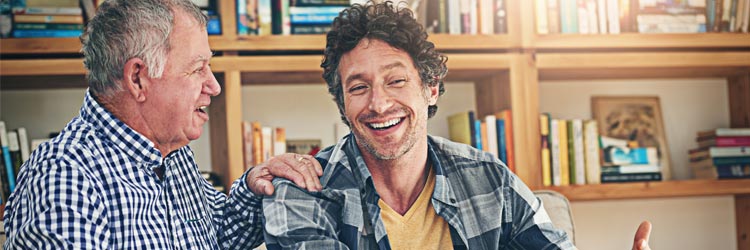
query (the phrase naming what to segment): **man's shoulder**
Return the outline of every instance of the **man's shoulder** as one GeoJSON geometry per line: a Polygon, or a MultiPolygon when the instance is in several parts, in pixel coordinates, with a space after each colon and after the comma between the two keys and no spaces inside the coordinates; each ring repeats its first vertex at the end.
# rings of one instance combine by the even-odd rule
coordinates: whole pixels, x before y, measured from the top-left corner
{"type": "Polygon", "coordinates": [[[497,157],[487,152],[475,148],[466,144],[454,142],[438,136],[429,136],[430,145],[438,157],[442,158],[442,162],[448,162],[447,167],[453,166],[456,167],[475,167],[480,166],[493,167],[503,167],[504,165],[497,157]]]}
{"type": "Polygon", "coordinates": [[[96,137],[95,128],[89,124],[82,121],[80,117],[76,117],[56,136],[38,146],[32,153],[28,162],[29,167],[44,165],[55,163],[54,165],[65,165],[74,161],[84,163],[95,154],[94,147],[101,147],[106,144],[96,137]]]}

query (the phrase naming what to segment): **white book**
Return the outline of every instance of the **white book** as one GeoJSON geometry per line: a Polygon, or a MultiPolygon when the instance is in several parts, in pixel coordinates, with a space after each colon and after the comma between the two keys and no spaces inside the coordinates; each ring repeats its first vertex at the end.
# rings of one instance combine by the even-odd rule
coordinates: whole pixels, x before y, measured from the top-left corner
{"type": "Polygon", "coordinates": [[[599,23],[598,25],[600,34],[606,34],[608,33],[607,16],[607,8],[606,4],[607,0],[597,0],[597,10],[598,14],[597,17],[599,23]]]}
{"type": "Polygon", "coordinates": [[[584,129],[584,148],[586,172],[586,180],[587,184],[601,184],[601,174],[600,151],[598,138],[599,138],[597,123],[595,120],[588,120],[583,123],[584,129]]]}
{"type": "Polygon", "coordinates": [[[495,115],[488,115],[485,117],[485,121],[487,133],[488,151],[492,154],[497,158],[499,158],[498,149],[497,130],[496,119],[497,119],[495,115]]]}
{"type": "Polygon", "coordinates": [[[478,9],[477,11],[478,4],[478,0],[469,0],[470,4],[470,34],[478,34],[478,9]]]}
{"type": "Polygon", "coordinates": [[[261,142],[262,146],[261,145],[262,151],[262,160],[263,162],[267,161],[274,155],[273,150],[273,128],[264,126],[261,130],[261,138],[262,138],[261,142]]]}
{"type": "Polygon", "coordinates": [[[480,15],[481,21],[480,19],[481,34],[489,35],[494,33],[494,29],[493,22],[494,11],[493,0],[480,0],[480,5],[479,10],[481,14],[480,15]]]}
{"type": "Polygon", "coordinates": [[[552,182],[553,186],[561,186],[562,184],[561,176],[560,149],[559,126],[559,122],[566,122],[556,119],[551,119],[550,124],[550,137],[551,157],[552,165],[552,182]]]}
{"type": "Polygon", "coordinates": [[[461,6],[460,1],[448,1],[448,20],[449,34],[461,34],[461,27],[462,23],[461,16],[461,12],[460,10],[461,6]]]}
{"type": "Polygon", "coordinates": [[[586,7],[586,0],[577,0],[577,7],[578,29],[578,33],[583,34],[589,34],[591,33],[591,29],[589,25],[588,9],[586,7]]]}
{"type": "Polygon", "coordinates": [[[17,129],[20,151],[21,151],[22,161],[24,162],[28,160],[30,155],[29,141],[26,129],[22,127],[17,129]]]}
{"type": "Polygon", "coordinates": [[[735,32],[741,32],[743,23],[744,23],[744,7],[747,1],[748,0],[739,0],[736,9],[736,22],[735,29],[730,31],[735,32]]]}
{"type": "Polygon", "coordinates": [[[572,129],[573,133],[573,140],[575,163],[575,167],[574,165],[576,175],[575,184],[582,185],[586,184],[586,173],[584,151],[583,131],[583,127],[582,120],[578,119],[573,119],[571,123],[573,127],[572,129]]]}
{"type": "Polygon", "coordinates": [[[619,4],[618,0],[607,0],[607,10],[608,24],[608,28],[609,34],[618,34],[620,33],[619,8],[619,4]]]}
{"type": "Polygon", "coordinates": [[[598,20],[598,12],[596,4],[596,0],[587,0],[586,3],[586,7],[588,15],[589,28],[589,32],[592,34],[597,34],[601,33],[600,30],[598,20]]]}
{"type": "Polygon", "coordinates": [[[548,18],[547,7],[547,1],[545,0],[536,0],[535,4],[536,14],[535,12],[536,18],[537,35],[538,34],[549,34],[548,18]]]}
{"type": "Polygon", "coordinates": [[[745,33],[746,33],[749,31],[750,25],[750,0],[745,0],[743,15],[744,17],[744,22],[743,22],[741,31],[745,33]]]}
{"type": "Polygon", "coordinates": [[[282,127],[277,127],[274,129],[273,138],[273,155],[276,156],[286,153],[286,133],[284,128],[282,127]]]}

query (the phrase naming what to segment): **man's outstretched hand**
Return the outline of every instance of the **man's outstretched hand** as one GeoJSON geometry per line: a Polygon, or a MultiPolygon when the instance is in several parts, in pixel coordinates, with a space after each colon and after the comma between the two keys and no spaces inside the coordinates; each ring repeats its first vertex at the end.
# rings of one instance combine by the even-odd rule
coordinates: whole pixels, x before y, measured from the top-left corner
{"type": "Polygon", "coordinates": [[[319,178],[323,173],[321,166],[315,158],[309,155],[303,155],[292,153],[288,153],[276,156],[265,162],[253,168],[248,175],[246,182],[251,191],[257,195],[273,195],[274,188],[271,182],[275,176],[290,180],[300,187],[307,189],[309,191],[320,191],[322,188],[319,178]]]}
{"type": "Polygon", "coordinates": [[[643,221],[638,228],[636,232],[634,237],[634,241],[632,249],[635,250],[650,250],[650,247],[648,243],[651,231],[652,226],[650,222],[648,221],[643,221]]]}

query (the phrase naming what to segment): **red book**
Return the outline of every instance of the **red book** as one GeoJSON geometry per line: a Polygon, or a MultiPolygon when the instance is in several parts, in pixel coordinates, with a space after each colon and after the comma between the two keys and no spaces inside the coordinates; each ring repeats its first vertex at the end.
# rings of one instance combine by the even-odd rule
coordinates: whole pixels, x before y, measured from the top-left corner
{"type": "Polygon", "coordinates": [[[697,141],[700,148],[711,147],[722,147],[745,146],[750,146],[750,136],[733,136],[729,137],[715,137],[703,139],[697,141]]]}

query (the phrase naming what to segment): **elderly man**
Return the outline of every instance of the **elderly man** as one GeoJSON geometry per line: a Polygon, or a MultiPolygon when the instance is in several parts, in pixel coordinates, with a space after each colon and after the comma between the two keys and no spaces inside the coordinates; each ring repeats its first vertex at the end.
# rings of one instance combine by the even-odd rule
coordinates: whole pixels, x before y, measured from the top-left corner
{"type": "MultiPolygon", "coordinates": [[[[426,121],[436,113],[438,97],[444,92],[443,81],[447,71],[445,57],[435,51],[424,30],[414,19],[410,11],[386,2],[377,4],[355,5],[342,11],[327,35],[327,42],[323,63],[323,76],[345,122],[353,131],[334,146],[320,152],[316,158],[324,168],[321,192],[308,192],[283,179],[273,180],[278,192],[263,201],[267,245],[271,249],[571,249],[575,248],[565,233],[555,229],[540,202],[526,186],[495,157],[470,147],[427,134],[426,121]]],[[[640,235],[636,240],[640,243],[645,237],[640,235]]]]}
{"type": "Polygon", "coordinates": [[[262,243],[261,199],[252,192],[271,194],[273,189],[270,183],[273,174],[289,178],[313,191],[321,188],[316,177],[323,171],[309,161],[297,161],[295,154],[282,156],[245,174],[232,185],[229,196],[217,191],[201,177],[188,144],[201,136],[203,124],[209,119],[206,109],[221,90],[209,67],[211,55],[206,29],[206,17],[188,0],[108,0],[99,7],[98,13],[89,23],[82,40],[89,87],[79,114],[63,130],[57,137],[39,147],[21,169],[16,190],[10,197],[6,207],[4,222],[7,239],[5,249],[30,248],[57,249],[211,249],[227,248],[248,249],[262,243]]]}

